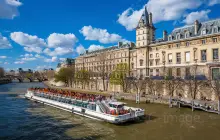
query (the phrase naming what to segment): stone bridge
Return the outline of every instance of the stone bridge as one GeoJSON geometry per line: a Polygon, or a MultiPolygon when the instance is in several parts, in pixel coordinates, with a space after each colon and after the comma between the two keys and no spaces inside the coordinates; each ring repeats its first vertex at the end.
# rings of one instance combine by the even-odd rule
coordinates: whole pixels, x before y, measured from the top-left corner
{"type": "Polygon", "coordinates": [[[19,75],[14,76],[16,75],[6,75],[5,77],[11,80],[11,81],[16,80],[17,80],[21,83],[25,81],[23,80],[27,80],[31,82],[37,81],[40,82],[47,81],[47,78],[43,77],[37,77],[31,76],[33,77],[27,77],[19,75]]]}

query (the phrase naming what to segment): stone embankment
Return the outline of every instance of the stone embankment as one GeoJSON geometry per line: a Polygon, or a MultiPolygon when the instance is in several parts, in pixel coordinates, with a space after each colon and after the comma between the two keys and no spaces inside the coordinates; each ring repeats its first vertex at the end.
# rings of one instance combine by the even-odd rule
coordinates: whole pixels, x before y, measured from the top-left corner
{"type": "Polygon", "coordinates": [[[5,84],[11,83],[11,80],[6,78],[0,78],[0,85],[5,84]]]}

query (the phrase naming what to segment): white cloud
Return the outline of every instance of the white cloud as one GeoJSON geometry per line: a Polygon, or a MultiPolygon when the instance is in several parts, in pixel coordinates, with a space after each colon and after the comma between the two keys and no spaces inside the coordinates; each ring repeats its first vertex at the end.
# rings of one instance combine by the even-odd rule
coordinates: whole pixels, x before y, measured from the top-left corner
{"type": "Polygon", "coordinates": [[[24,64],[26,62],[22,61],[15,61],[14,64],[24,64]]]}
{"type": "Polygon", "coordinates": [[[51,50],[48,48],[47,48],[43,51],[46,55],[51,56],[60,56],[71,53],[73,52],[73,48],[65,48],[60,47],[56,48],[52,50],[51,50]]]}
{"type": "Polygon", "coordinates": [[[192,24],[196,21],[194,20],[205,21],[209,19],[208,14],[212,11],[210,10],[205,10],[201,11],[193,12],[187,15],[185,20],[183,20],[184,23],[188,24],[192,24]]]}
{"type": "Polygon", "coordinates": [[[2,36],[0,32],[0,49],[11,49],[12,47],[12,45],[10,43],[7,38],[2,36]]]}
{"type": "Polygon", "coordinates": [[[28,57],[33,57],[33,54],[27,54],[27,53],[23,56],[28,57]]]}
{"type": "Polygon", "coordinates": [[[68,34],[62,34],[55,33],[51,34],[47,39],[48,45],[48,47],[53,48],[61,47],[64,48],[72,48],[78,40],[75,35],[70,33],[68,34]]]}
{"type": "Polygon", "coordinates": [[[0,18],[13,19],[15,17],[19,15],[18,8],[18,7],[22,5],[21,1],[20,3],[19,0],[0,0],[0,18]]]}
{"type": "Polygon", "coordinates": [[[121,14],[119,14],[118,22],[122,25],[129,31],[130,31],[136,28],[139,21],[144,10],[144,8],[139,10],[136,10],[136,11],[131,8],[129,8],[126,10],[121,14]]]}
{"type": "Polygon", "coordinates": [[[85,49],[82,45],[79,45],[76,49],[76,51],[79,55],[85,53],[86,50],[85,49]]]}
{"type": "Polygon", "coordinates": [[[47,39],[48,45],[49,48],[47,48],[43,51],[46,55],[53,56],[60,56],[68,54],[73,52],[73,48],[75,44],[78,40],[75,35],[70,33],[68,34],[60,34],[55,33],[51,34],[47,39]],[[52,49],[49,49],[50,48],[52,49]]]}
{"type": "Polygon", "coordinates": [[[25,57],[20,60],[25,61],[33,61],[37,59],[34,57],[25,57]]]}
{"type": "Polygon", "coordinates": [[[35,57],[38,58],[44,58],[44,57],[38,54],[36,54],[35,57]]]}
{"type": "Polygon", "coordinates": [[[5,65],[11,64],[8,62],[4,62],[5,65]]]}
{"type": "Polygon", "coordinates": [[[99,45],[91,45],[88,49],[89,53],[90,52],[98,50],[104,49],[104,47],[99,45]]]}
{"type": "Polygon", "coordinates": [[[65,58],[59,58],[60,61],[65,61],[67,59],[65,58]]]}
{"type": "MultiPolygon", "coordinates": [[[[187,10],[191,10],[195,9],[199,7],[204,3],[205,3],[205,0],[149,0],[147,4],[146,4],[148,11],[152,13],[153,15],[153,22],[156,23],[163,21],[177,20],[183,17],[187,12],[187,10]]],[[[118,22],[122,25],[126,27],[127,30],[133,30],[137,25],[142,13],[143,13],[145,5],[142,8],[138,10],[134,10],[131,8],[129,8],[126,10],[121,14],[119,16],[118,22]]]]}
{"type": "Polygon", "coordinates": [[[24,46],[25,51],[29,52],[33,52],[40,53],[42,52],[42,47],[46,46],[46,44],[44,40],[44,39],[36,37],[38,36],[34,36],[21,32],[12,32],[10,36],[12,40],[19,44],[19,45],[24,46]]]}
{"type": "Polygon", "coordinates": [[[0,59],[6,59],[8,57],[6,56],[0,56],[0,59]]]}
{"type": "Polygon", "coordinates": [[[82,33],[83,35],[84,36],[86,40],[96,40],[100,42],[101,43],[107,44],[110,43],[115,43],[121,41],[125,41],[125,39],[121,39],[123,38],[119,35],[117,34],[112,33],[114,34],[107,33],[109,32],[105,29],[95,28],[94,28],[91,26],[84,26],[80,31],[81,35],[82,33]]]}
{"type": "Polygon", "coordinates": [[[216,4],[220,4],[220,0],[209,0],[209,6],[212,6],[216,4]]]}
{"type": "Polygon", "coordinates": [[[52,63],[50,62],[55,62],[59,59],[57,57],[53,57],[50,59],[46,58],[45,60],[44,58],[44,62],[45,62],[52,63]]]}

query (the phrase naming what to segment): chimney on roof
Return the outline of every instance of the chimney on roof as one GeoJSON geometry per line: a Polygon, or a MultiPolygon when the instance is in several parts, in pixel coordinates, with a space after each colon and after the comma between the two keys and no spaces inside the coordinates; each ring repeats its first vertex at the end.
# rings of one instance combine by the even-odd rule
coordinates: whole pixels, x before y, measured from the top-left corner
{"type": "Polygon", "coordinates": [[[163,32],[163,40],[166,40],[164,41],[168,40],[168,38],[167,31],[165,29],[163,32]]]}
{"type": "Polygon", "coordinates": [[[124,44],[122,42],[118,42],[118,47],[120,47],[124,44]]]}
{"type": "Polygon", "coordinates": [[[195,35],[199,34],[198,33],[199,27],[199,21],[197,19],[194,24],[195,28],[195,35]]]}
{"type": "Polygon", "coordinates": [[[152,21],[152,13],[150,11],[149,16],[149,24],[152,25],[153,24],[152,21]]]}

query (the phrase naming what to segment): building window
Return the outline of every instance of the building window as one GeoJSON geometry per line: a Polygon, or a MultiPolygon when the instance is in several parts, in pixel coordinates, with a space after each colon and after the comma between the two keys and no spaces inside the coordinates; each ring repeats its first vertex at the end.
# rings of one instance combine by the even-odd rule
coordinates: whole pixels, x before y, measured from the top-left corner
{"type": "Polygon", "coordinates": [[[159,76],[160,74],[159,69],[156,69],[156,76],[159,76]]]}
{"type": "Polygon", "coordinates": [[[176,71],[177,72],[176,75],[178,77],[182,76],[181,75],[181,69],[179,68],[177,68],[176,71]]]}
{"type": "Polygon", "coordinates": [[[181,64],[181,53],[177,53],[176,56],[176,60],[177,64],[181,64]]]}
{"type": "Polygon", "coordinates": [[[168,76],[172,76],[172,68],[168,68],[168,76]]]}
{"type": "Polygon", "coordinates": [[[169,38],[169,41],[172,41],[172,36],[169,36],[168,40],[169,38]]]}
{"type": "Polygon", "coordinates": [[[180,35],[179,32],[176,36],[176,40],[179,40],[180,39],[180,35]]]}
{"type": "Polygon", "coordinates": [[[218,60],[219,58],[219,53],[218,49],[213,49],[213,60],[218,60]]]}
{"type": "Polygon", "coordinates": [[[207,57],[206,50],[201,50],[201,61],[204,61],[202,62],[207,61],[207,57]]]}
{"type": "Polygon", "coordinates": [[[153,76],[153,69],[150,69],[150,76],[153,76]]]}
{"type": "Polygon", "coordinates": [[[180,44],[179,43],[175,45],[177,46],[175,47],[180,48],[180,44]]]}
{"type": "Polygon", "coordinates": [[[143,61],[144,60],[140,59],[140,66],[143,66],[143,61]]]}
{"type": "Polygon", "coordinates": [[[150,61],[150,66],[153,66],[153,61],[150,61]]]}
{"type": "Polygon", "coordinates": [[[189,37],[189,32],[186,32],[185,34],[185,38],[189,38],[190,36],[189,37]]]}
{"type": "Polygon", "coordinates": [[[132,69],[134,69],[134,63],[132,63],[131,66],[132,69]]]}
{"type": "Polygon", "coordinates": [[[202,40],[202,43],[203,45],[206,44],[206,40],[202,40]]]}
{"type": "Polygon", "coordinates": [[[150,54],[150,58],[153,58],[153,54],[150,54]]]}
{"type": "Polygon", "coordinates": [[[143,44],[144,45],[145,45],[144,41],[143,44]]]}
{"type": "Polygon", "coordinates": [[[156,57],[159,58],[159,53],[156,53],[156,57]]]}
{"type": "Polygon", "coordinates": [[[213,33],[217,33],[218,31],[218,27],[214,27],[213,29],[213,33]]]}
{"type": "Polygon", "coordinates": [[[159,65],[159,60],[156,60],[156,65],[159,65]]]}
{"type": "Polygon", "coordinates": [[[217,42],[217,38],[213,38],[213,42],[216,43],[217,42]]]}
{"type": "Polygon", "coordinates": [[[143,70],[141,68],[140,73],[140,78],[143,78],[143,70]]]}
{"type": "Polygon", "coordinates": [[[218,68],[212,68],[212,79],[215,79],[219,77],[220,73],[220,69],[218,68]]]}
{"type": "Polygon", "coordinates": [[[168,48],[171,49],[171,45],[168,45],[168,48]]]}
{"type": "Polygon", "coordinates": [[[172,63],[172,54],[168,54],[168,62],[171,63],[172,63]]]}
{"type": "Polygon", "coordinates": [[[190,42],[186,42],[186,47],[190,46],[190,42]]]}
{"type": "Polygon", "coordinates": [[[190,62],[190,52],[186,52],[185,55],[185,60],[186,62],[190,62]]]}
{"type": "Polygon", "coordinates": [[[190,68],[186,68],[185,71],[185,76],[190,76],[190,68]]]}

